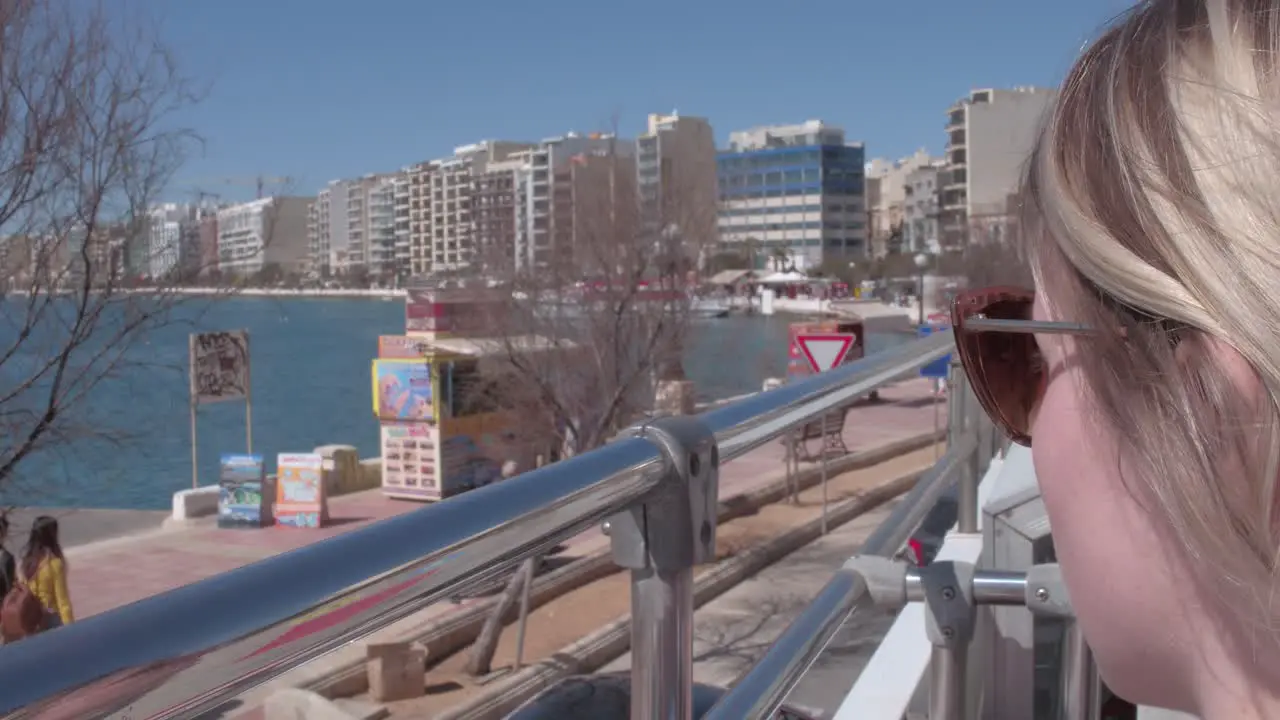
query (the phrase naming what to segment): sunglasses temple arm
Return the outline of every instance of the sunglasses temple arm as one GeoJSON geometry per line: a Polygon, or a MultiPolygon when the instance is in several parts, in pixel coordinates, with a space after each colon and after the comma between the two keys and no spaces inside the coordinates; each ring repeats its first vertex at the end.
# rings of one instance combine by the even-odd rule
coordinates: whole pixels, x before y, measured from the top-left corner
{"type": "Polygon", "coordinates": [[[1084,335],[1095,333],[1093,329],[1085,325],[1073,323],[1042,321],[998,319],[976,316],[964,320],[962,326],[964,330],[982,332],[996,332],[1030,334],[1061,334],[1084,335]]]}

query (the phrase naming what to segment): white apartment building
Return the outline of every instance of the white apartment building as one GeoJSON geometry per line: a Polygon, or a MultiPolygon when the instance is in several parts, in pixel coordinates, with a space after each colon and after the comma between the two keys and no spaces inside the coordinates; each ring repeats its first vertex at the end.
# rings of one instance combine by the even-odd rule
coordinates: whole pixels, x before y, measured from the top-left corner
{"type": "Polygon", "coordinates": [[[525,153],[526,167],[518,172],[515,179],[518,198],[514,260],[516,269],[541,268],[551,261],[556,247],[573,241],[574,203],[571,163],[590,155],[612,154],[620,158],[632,158],[636,147],[634,143],[603,133],[580,134],[571,132],[564,135],[544,139],[525,153]]]}
{"type": "Polygon", "coordinates": [[[647,131],[636,139],[636,177],[642,232],[653,235],[656,243],[661,236],[678,236],[685,247],[696,248],[700,255],[714,247],[719,238],[717,219],[717,156],[713,129],[705,118],[681,115],[674,111],[671,115],[652,114],[648,116],[647,131]]]}
{"type": "Polygon", "coordinates": [[[911,156],[894,161],[881,158],[872,159],[867,165],[867,204],[873,256],[882,257],[887,253],[903,251],[902,244],[908,177],[918,169],[940,166],[944,160],[932,156],[924,149],[919,149],[911,156]]]}
{"type": "Polygon", "coordinates": [[[319,192],[308,219],[308,246],[314,269],[341,275],[361,268],[378,277],[397,275],[395,198],[396,188],[405,173],[373,174],[354,179],[332,181],[319,192]]]}
{"type": "Polygon", "coordinates": [[[220,208],[217,212],[218,266],[223,274],[250,275],[260,271],[269,264],[278,265],[283,272],[300,273],[307,269],[310,245],[308,235],[308,211],[315,201],[311,198],[303,197],[280,196],[263,198],[249,202],[220,208]]]}
{"type": "Polygon", "coordinates": [[[997,238],[1007,223],[1010,197],[1018,188],[1031,150],[1048,110],[1056,97],[1056,90],[1031,87],[975,90],[948,109],[946,154],[941,191],[942,243],[945,248],[959,248],[972,239],[997,238]]]}
{"type": "Polygon", "coordinates": [[[751,254],[757,269],[770,265],[777,269],[810,270],[828,261],[849,262],[867,256],[866,200],[864,177],[865,151],[861,143],[846,143],[844,130],[815,119],[799,124],[761,127],[730,133],[729,148],[718,155],[719,195],[718,230],[722,244],[751,254]]]}
{"type": "Polygon", "coordinates": [[[930,165],[917,168],[906,175],[905,181],[901,231],[901,247],[888,249],[893,252],[937,254],[941,252],[939,179],[942,172],[941,165],[930,165]]]}
{"type": "Polygon", "coordinates": [[[199,224],[202,219],[216,211],[214,206],[183,203],[166,203],[152,208],[148,211],[144,237],[145,246],[144,271],[150,278],[159,279],[164,278],[179,270],[188,271],[199,271],[202,258],[199,224]]]}
{"type": "Polygon", "coordinates": [[[393,228],[393,259],[397,278],[406,279],[411,273],[412,268],[411,257],[411,222],[410,217],[411,197],[409,169],[406,168],[395,174],[392,184],[393,228]]]}

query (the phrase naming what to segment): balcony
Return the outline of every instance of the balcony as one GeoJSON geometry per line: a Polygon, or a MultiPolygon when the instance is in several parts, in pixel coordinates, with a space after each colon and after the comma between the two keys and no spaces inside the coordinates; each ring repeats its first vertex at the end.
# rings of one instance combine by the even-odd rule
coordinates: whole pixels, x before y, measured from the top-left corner
{"type": "MultiPolygon", "coordinates": [[[[852,364],[687,418],[661,418],[591,452],[362,529],[76,623],[0,651],[0,715],[101,717],[126,708],[135,717],[195,717],[288,670],[457,594],[479,577],[492,578],[608,517],[615,562],[632,570],[631,680],[605,677],[578,681],[622,687],[634,718],[734,720],[771,718],[846,621],[861,614],[894,611],[893,625],[831,716],[839,720],[947,719],[981,717],[993,720],[1096,719],[1103,692],[1072,615],[1056,564],[1033,558],[1052,542],[1026,449],[1008,446],[988,422],[952,365],[947,450],[863,542],[858,555],[830,568],[830,579],[730,690],[693,686],[693,565],[714,557],[718,467],[817,419],[839,411],[882,386],[950,355],[951,333],[938,333],[852,364]],[[897,560],[904,545],[940,500],[954,496],[958,520],[931,564],[914,568],[897,560]],[[325,625],[304,633],[286,632],[299,618],[334,608],[357,608],[358,612],[330,612],[325,625]],[[636,524],[633,512],[662,506],[636,524]],[[226,598],[254,598],[254,603],[226,603],[226,598]]],[[[623,718],[626,711],[553,711],[546,696],[520,712],[519,718],[623,718]]],[[[466,250],[455,256],[435,253],[436,266],[467,261],[466,250]]]]}

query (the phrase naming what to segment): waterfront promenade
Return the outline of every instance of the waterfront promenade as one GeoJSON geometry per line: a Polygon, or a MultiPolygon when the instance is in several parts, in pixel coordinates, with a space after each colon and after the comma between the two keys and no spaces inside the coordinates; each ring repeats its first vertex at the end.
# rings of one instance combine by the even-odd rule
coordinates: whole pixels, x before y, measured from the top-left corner
{"type": "MultiPolygon", "coordinates": [[[[70,567],[70,590],[78,617],[87,617],[363,526],[368,523],[415,510],[422,505],[386,499],[376,490],[330,500],[331,526],[316,531],[275,527],[247,530],[220,530],[209,523],[180,529],[162,529],[73,547],[68,552],[70,567]]],[[[850,451],[864,450],[931,430],[935,420],[935,405],[928,381],[910,380],[881,391],[882,402],[862,405],[850,413],[843,432],[850,451]]],[[[720,496],[724,499],[751,491],[778,477],[783,468],[783,449],[780,443],[772,443],[726,465],[721,473],[720,496]]],[[[562,554],[572,556],[589,552],[605,539],[596,529],[570,540],[562,554]]],[[[438,612],[449,612],[460,606],[448,603],[438,606],[438,612]]]]}

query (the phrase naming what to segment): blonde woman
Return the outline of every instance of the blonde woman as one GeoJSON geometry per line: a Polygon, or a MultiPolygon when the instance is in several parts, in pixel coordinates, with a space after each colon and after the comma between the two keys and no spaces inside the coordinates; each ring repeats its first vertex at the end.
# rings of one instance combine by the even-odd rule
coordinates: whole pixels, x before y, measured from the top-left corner
{"type": "Polygon", "coordinates": [[[962,360],[985,407],[1014,439],[1031,447],[1058,554],[1080,620],[1107,685],[1130,701],[1191,712],[1206,720],[1280,719],[1280,410],[1280,0],[1149,0],[1121,18],[1077,61],[1030,160],[1021,220],[1036,279],[1035,293],[1010,287],[968,292],[957,299],[953,315],[962,360]],[[1013,321],[999,328],[974,326],[976,316],[1013,321]]]}

